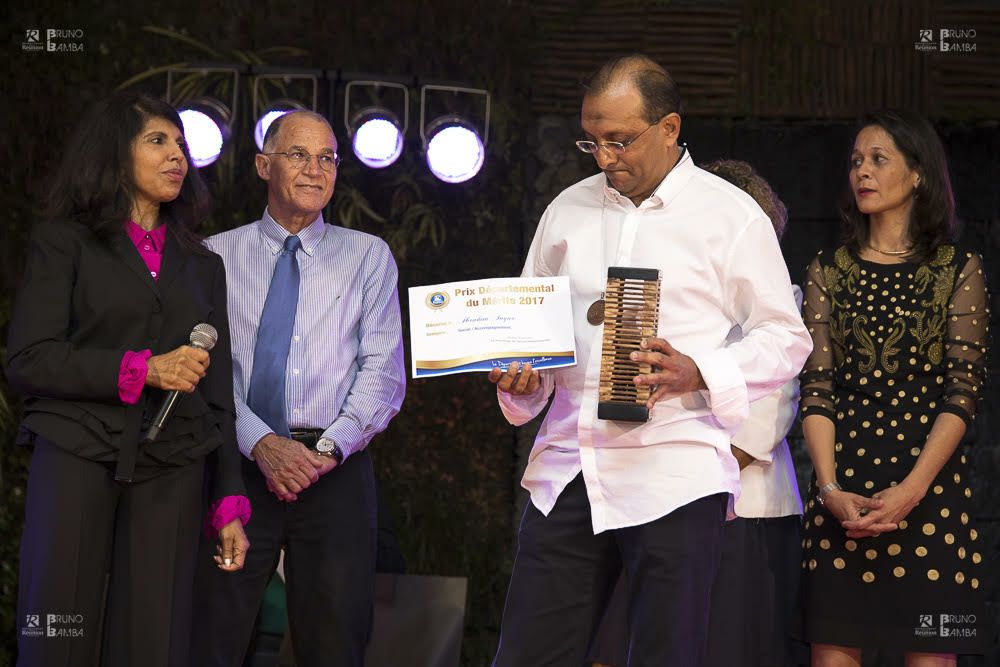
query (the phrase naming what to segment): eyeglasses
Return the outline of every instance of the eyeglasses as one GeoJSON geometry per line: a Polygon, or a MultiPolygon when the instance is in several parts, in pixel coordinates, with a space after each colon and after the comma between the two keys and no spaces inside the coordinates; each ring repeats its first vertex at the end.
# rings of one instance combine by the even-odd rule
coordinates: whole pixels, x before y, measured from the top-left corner
{"type": "Polygon", "coordinates": [[[579,140],[574,143],[580,151],[591,154],[596,155],[602,147],[614,155],[618,156],[623,154],[628,147],[634,143],[651,128],[659,124],[662,118],[651,124],[636,136],[624,142],[616,142],[612,141],[604,142],[598,142],[587,140],[579,140]]]}
{"type": "MultiPolygon", "coordinates": [[[[261,153],[264,155],[284,155],[295,169],[304,169],[311,161],[313,157],[310,153],[300,150],[294,150],[287,152],[283,152],[261,153]]],[[[341,159],[339,155],[335,153],[325,153],[315,156],[320,167],[323,171],[331,172],[340,165],[341,159]]]]}

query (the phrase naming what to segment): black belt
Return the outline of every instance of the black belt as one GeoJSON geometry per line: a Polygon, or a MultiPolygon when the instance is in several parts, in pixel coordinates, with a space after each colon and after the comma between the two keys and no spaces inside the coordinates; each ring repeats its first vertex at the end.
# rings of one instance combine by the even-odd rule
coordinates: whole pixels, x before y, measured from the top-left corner
{"type": "Polygon", "coordinates": [[[301,443],[311,449],[315,449],[319,439],[323,437],[324,429],[296,429],[290,431],[290,439],[294,440],[301,443]]]}

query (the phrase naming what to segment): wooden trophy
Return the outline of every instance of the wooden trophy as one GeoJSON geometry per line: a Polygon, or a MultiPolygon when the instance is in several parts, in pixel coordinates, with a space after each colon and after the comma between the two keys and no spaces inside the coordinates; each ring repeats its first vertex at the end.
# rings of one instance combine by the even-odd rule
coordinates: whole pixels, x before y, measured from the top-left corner
{"type": "Polygon", "coordinates": [[[609,267],[604,302],[604,324],[599,391],[598,418],[606,420],[644,422],[649,420],[649,411],[646,406],[652,387],[635,385],[633,379],[636,375],[650,373],[652,369],[651,364],[635,362],[630,359],[631,352],[640,350],[640,341],[644,338],[655,337],[657,333],[661,279],[659,270],[627,267],[609,267]]]}

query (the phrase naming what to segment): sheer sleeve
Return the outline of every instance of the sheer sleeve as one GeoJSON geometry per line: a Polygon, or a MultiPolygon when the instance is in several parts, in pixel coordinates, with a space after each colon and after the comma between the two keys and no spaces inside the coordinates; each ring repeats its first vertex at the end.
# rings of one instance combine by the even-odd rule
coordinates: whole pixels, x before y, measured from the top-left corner
{"type": "Polygon", "coordinates": [[[804,322],[813,340],[813,348],[800,375],[800,412],[803,418],[813,414],[823,415],[834,421],[834,356],[831,332],[832,300],[827,287],[819,255],[808,266],[804,283],[803,316],[804,322]]]}
{"type": "Polygon", "coordinates": [[[989,311],[985,279],[981,257],[977,254],[969,252],[965,265],[960,271],[948,304],[947,339],[945,343],[946,361],[945,400],[942,412],[950,412],[962,418],[968,426],[975,414],[976,405],[986,373],[985,365],[987,348],[989,311]]]}

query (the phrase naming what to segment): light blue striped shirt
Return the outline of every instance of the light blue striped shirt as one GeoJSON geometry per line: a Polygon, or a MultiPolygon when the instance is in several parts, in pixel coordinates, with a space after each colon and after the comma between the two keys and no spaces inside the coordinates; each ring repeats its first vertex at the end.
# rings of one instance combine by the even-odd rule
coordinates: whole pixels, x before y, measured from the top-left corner
{"type": "MultiPolygon", "coordinates": [[[[405,391],[405,374],[397,288],[398,270],[386,242],[365,233],[325,224],[322,215],[298,234],[303,246],[297,256],[300,273],[300,291],[286,374],[285,399],[288,423],[292,429],[320,429],[340,446],[345,458],[363,449],[400,410],[405,391]]],[[[207,238],[205,245],[223,258],[227,275],[228,309],[232,347],[237,439],[241,450],[247,457],[256,443],[272,431],[246,404],[258,326],[277,258],[289,233],[265,211],[262,220],[207,238]]]]}

